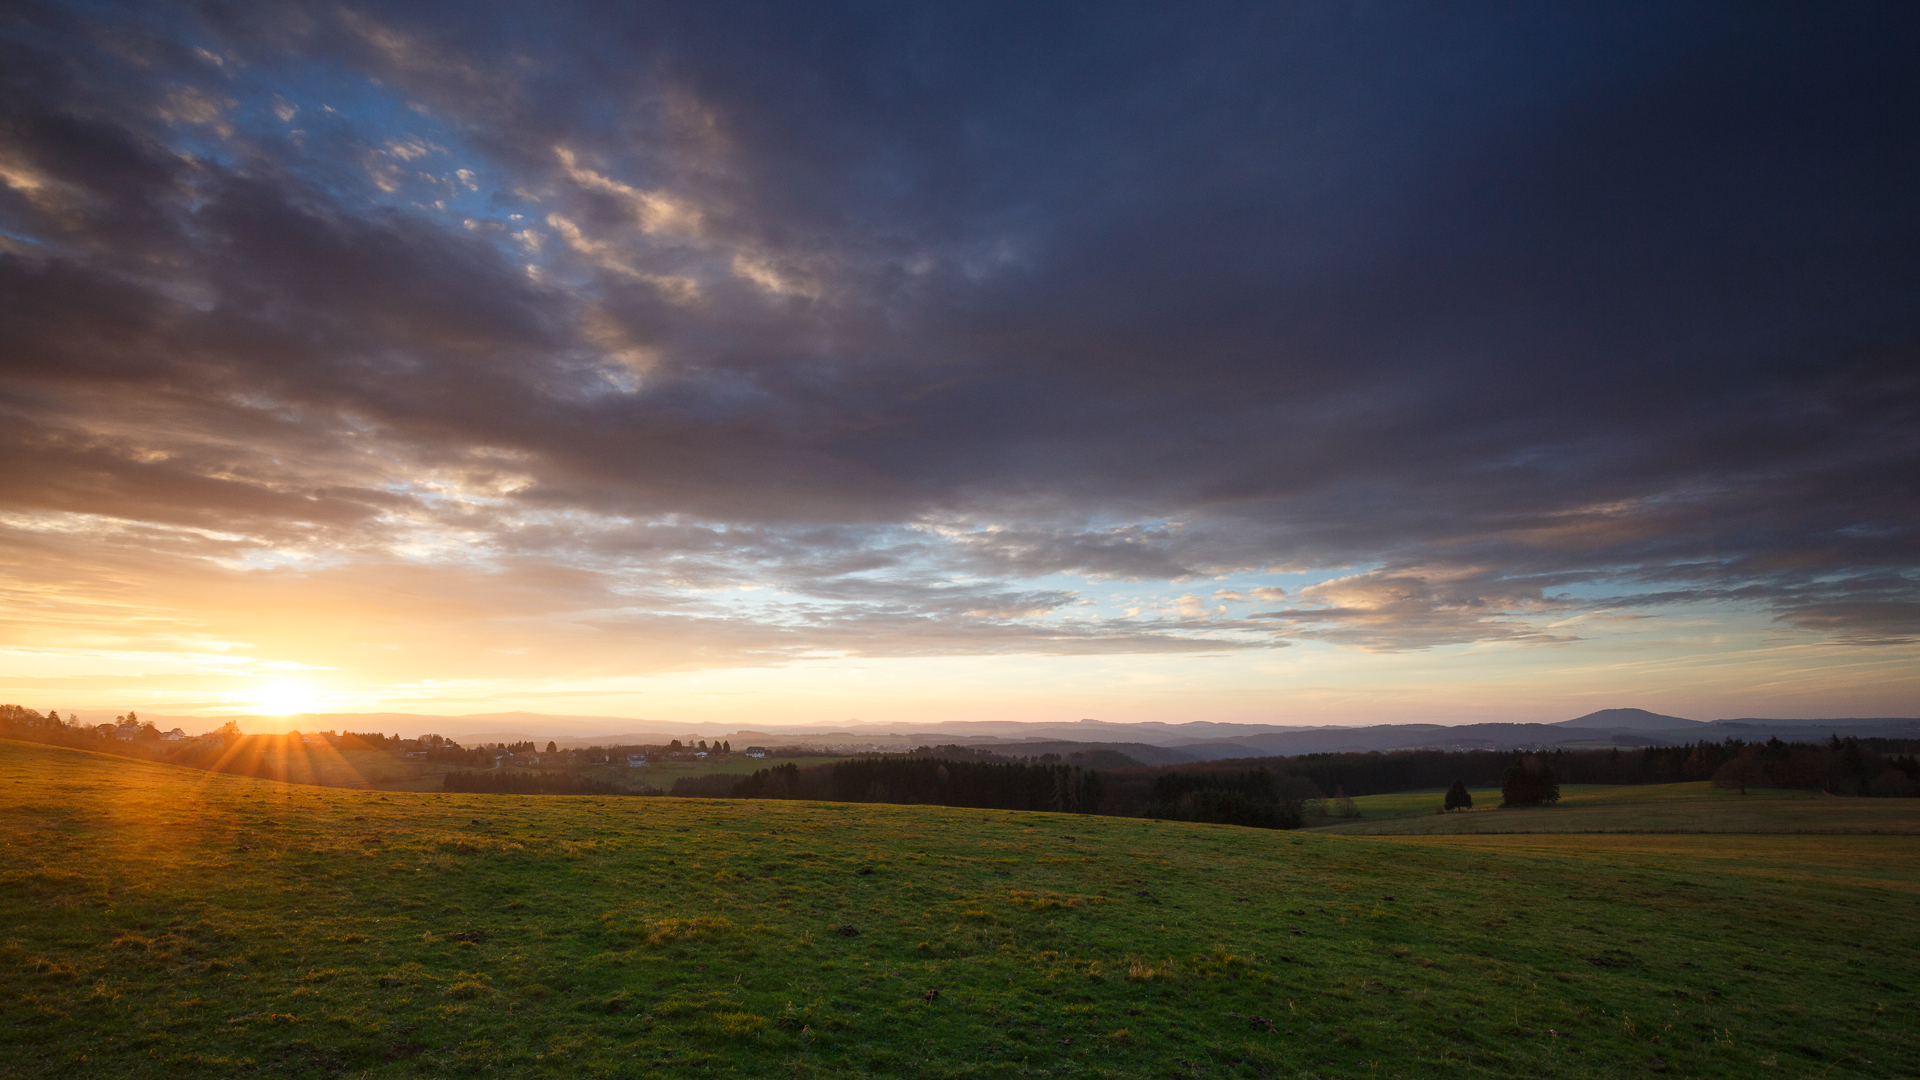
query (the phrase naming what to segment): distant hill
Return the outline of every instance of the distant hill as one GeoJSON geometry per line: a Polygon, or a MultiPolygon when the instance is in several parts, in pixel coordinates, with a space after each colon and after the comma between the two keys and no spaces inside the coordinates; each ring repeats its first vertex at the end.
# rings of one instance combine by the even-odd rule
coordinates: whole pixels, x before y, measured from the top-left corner
{"type": "Polygon", "coordinates": [[[1592,738],[1595,733],[1577,732],[1557,725],[1537,724],[1488,723],[1446,726],[1427,724],[1378,725],[1363,727],[1303,729],[1182,743],[1174,747],[1208,760],[1271,755],[1294,756],[1302,754],[1430,749],[1453,750],[1543,748],[1574,738],[1592,738]]]}
{"type": "Polygon", "coordinates": [[[1747,717],[1716,720],[1711,723],[1717,726],[1785,727],[1806,728],[1834,728],[1893,727],[1920,724],[1920,718],[1903,717],[1805,719],[1760,718],[1747,717]]]}
{"type": "Polygon", "coordinates": [[[1184,764],[1201,760],[1206,756],[1178,749],[1142,743],[1107,743],[1062,741],[1037,741],[1033,742],[988,742],[972,743],[973,748],[1011,756],[1037,757],[1051,752],[1071,761],[1076,754],[1087,755],[1102,754],[1110,756],[1097,764],[1089,762],[1088,767],[1103,768],[1131,767],[1135,765],[1154,766],[1184,764]],[[1110,760],[1117,757],[1126,760],[1110,760]]]}
{"type": "MultiPolygon", "coordinates": [[[[456,716],[395,713],[324,713],[288,717],[166,716],[141,711],[163,730],[175,726],[197,735],[234,718],[248,733],[333,730],[391,732],[407,738],[434,731],[465,744],[557,741],[561,748],[664,743],[670,740],[727,739],[738,749],[750,745],[844,746],[900,752],[922,745],[959,744],[1020,756],[1083,753],[1117,754],[1150,767],[1231,758],[1355,751],[1431,749],[1533,750],[1553,747],[1632,746],[1727,738],[1823,740],[1832,735],[1920,738],[1920,720],[1905,718],[1856,718],[1821,720],[1745,718],[1704,722],[1633,708],[1613,708],[1554,723],[1405,723],[1351,726],[1183,722],[1118,723],[1086,719],[1073,722],[963,721],[892,725],[850,722],[843,725],[742,727],[714,722],[657,722],[619,717],[508,712],[456,716]]],[[[80,711],[86,722],[106,722],[112,714],[80,711]]]]}
{"type": "Polygon", "coordinates": [[[1701,721],[1660,714],[1637,708],[1616,708],[1602,710],[1552,725],[1556,727],[1591,729],[1616,729],[1646,731],[1667,731],[1703,725],[1701,721]]]}

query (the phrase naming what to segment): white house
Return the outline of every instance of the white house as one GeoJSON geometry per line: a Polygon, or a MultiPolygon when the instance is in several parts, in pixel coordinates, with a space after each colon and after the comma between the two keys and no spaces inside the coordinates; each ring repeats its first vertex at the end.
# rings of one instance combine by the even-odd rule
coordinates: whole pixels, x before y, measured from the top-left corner
{"type": "Polygon", "coordinates": [[[768,752],[766,748],[757,746],[749,746],[744,750],[745,755],[750,758],[762,759],[768,757],[768,752]]]}

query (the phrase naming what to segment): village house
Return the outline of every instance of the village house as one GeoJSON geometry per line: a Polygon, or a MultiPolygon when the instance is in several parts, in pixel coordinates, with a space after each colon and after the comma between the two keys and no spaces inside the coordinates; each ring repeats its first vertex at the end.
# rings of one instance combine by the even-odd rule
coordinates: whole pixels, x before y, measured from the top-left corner
{"type": "Polygon", "coordinates": [[[755,746],[748,746],[744,752],[748,758],[762,759],[768,757],[768,752],[765,747],[755,746]]]}

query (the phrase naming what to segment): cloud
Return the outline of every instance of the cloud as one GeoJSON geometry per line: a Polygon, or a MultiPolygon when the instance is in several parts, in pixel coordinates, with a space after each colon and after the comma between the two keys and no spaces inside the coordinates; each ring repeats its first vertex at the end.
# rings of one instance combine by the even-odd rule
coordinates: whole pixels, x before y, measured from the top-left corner
{"type": "Polygon", "coordinates": [[[807,655],[1202,651],[1311,640],[1385,652],[1475,641],[1566,645],[1582,612],[1743,608],[1799,633],[1876,648],[1913,642],[1920,461],[1920,236],[1899,136],[1920,124],[1903,14],[1759,18],[1745,46],[1683,12],[1651,29],[1604,12],[1484,12],[1389,20],[1249,8],[1204,21],[1145,11],[1110,17],[1022,9],[778,12],[743,21],[717,9],[557,18],[537,42],[488,17],[449,21],[407,4],[370,16],[271,4],[216,16],[185,7],[139,31],[75,10],[1,44],[0,447],[16,584],[68,598],[73,640],[239,639],[241,606],[195,630],[196,594],[155,584],[140,621],[89,630],[81,583],[109,564],[114,605],[146,584],[195,580],[220,597],[260,588],[296,610],[354,596],[374,625],[400,625],[379,590],[419,588],[453,643],[542,638],[539,664],[737,664],[807,655]],[[1065,621],[1089,581],[1172,582],[1282,572],[1314,580],[1187,595],[1130,626],[1065,621]],[[698,592],[762,589],[768,606],[721,610],[698,592]]]}
{"type": "Polygon", "coordinates": [[[1251,619],[1270,620],[1287,636],[1322,640],[1374,650],[1390,651],[1487,641],[1564,644],[1575,637],[1541,628],[1538,619],[1573,611],[1571,604],[1544,596],[1540,590],[1502,581],[1482,570],[1409,568],[1343,576],[1303,588],[1296,594],[1301,606],[1255,613],[1251,619]]]}
{"type": "Polygon", "coordinates": [[[568,176],[582,187],[615,195],[629,206],[636,222],[644,233],[696,236],[700,233],[702,214],[698,208],[666,192],[642,190],[579,166],[575,153],[565,147],[554,147],[554,153],[568,176]]]}
{"type": "Polygon", "coordinates": [[[220,98],[193,87],[187,87],[166,96],[156,111],[159,118],[169,123],[209,126],[223,137],[231,135],[233,130],[225,121],[225,112],[234,104],[233,100],[220,98]]]}

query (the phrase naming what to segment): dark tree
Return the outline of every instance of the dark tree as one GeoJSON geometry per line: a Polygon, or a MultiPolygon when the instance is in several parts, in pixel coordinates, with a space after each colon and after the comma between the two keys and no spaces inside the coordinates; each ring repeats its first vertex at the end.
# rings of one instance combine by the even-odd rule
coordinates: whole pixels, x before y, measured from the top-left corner
{"type": "Polygon", "coordinates": [[[1516,762],[1506,770],[1502,783],[1503,807],[1523,807],[1555,804],[1560,798],[1558,786],[1549,765],[1540,757],[1528,756],[1516,762]]]}
{"type": "Polygon", "coordinates": [[[1444,809],[1448,811],[1459,809],[1470,809],[1472,805],[1472,798],[1463,780],[1455,780],[1445,795],[1444,809]]]}
{"type": "MultiPolygon", "coordinates": [[[[797,798],[800,787],[800,769],[796,764],[789,763],[758,771],[747,777],[736,780],[728,793],[734,798],[797,798]]],[[[675,788],[677,794],[680,784],[676,783],[675,788]]]]}
{"type": "Polygon", "coordinates": [[[1737,788],[1742,796],[1746,795],[1748,787],[1763,784],[1765,778],[1760,754],[1756,746],[1725,762],[1713,773],[1712,780],[1715,787],[1726,788],[1737,788]]]}
{"type": "Polygon", "coordinates": [[[545,753],[549,754],[553,754],[557,752],[557,742],[550,740],[546,748],[545,753]]]}

